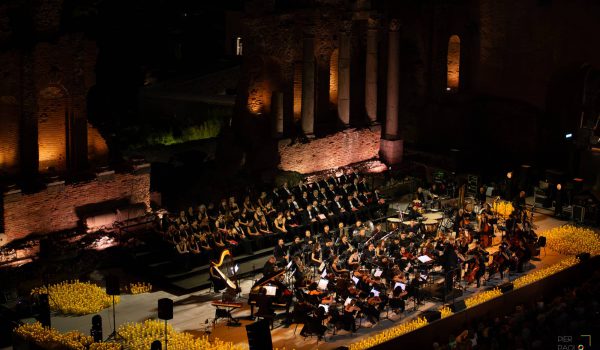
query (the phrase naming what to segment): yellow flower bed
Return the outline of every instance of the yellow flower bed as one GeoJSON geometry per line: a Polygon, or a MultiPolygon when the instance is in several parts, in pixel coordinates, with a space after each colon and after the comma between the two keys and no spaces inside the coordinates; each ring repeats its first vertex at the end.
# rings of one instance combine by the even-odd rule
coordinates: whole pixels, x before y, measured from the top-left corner
{"type": "Polygon", "coordinates": [[[600,255],[600,239],[599,234],[589,229],[567,225],[551,229],[540,234],[541,236],[545,236],[547,239],[547,247],[562,254],[571,255],[575,255],[586,252],[594,256],[600,255]]]}
{"type": "Polygon", "coordinates": [[[453,314],[453,312],[449,307],[445,305],[439,310],[441,313],[441,317],[442,319],[449,316],[453,314]]]}
{"type": "Polygon", "coordinates": [[[92,343],[89,348],[89,350],[121,350],[122,348],[120,343],[117,343],[110,342],[106,343],[92,343]]]}
{"type": "Polygon", "coordinates": [[[424,318],[419,318],[409,322],[398,325],[383,331],[377,334],[358,341],[350,345],[349,348],[351,350],[360,350],[369,348],[405,334],[427,325],[427,320],[424,318]]]}
{"type": "MultiPolygon", "coordinates": [[[[57,284],[51,285],[47,288],[43,287],[33,289],[31,292],[32,295],[39,294],[49,294],[49,302],[51,310],[60,312],[64,314],[80,315],[84,315],[98,312],[112,305],[112,297],[107,295],[103,288],[88,282],[82,282],[75,280],[73,281],[67,281],[57,284]]],[[[115,296],[115,303],[118,303],[120,300],[118,296],[115,296]]]]}
{"type": "Polygon", "coordinates": [[[16,334],[26,340],[32,341],[37,345],[43,348],[52,349],[56,348],[72,350],[86,350],[93,342],[93,338],[76,331],[61,333],[53,328],[45,328],[38,322],[31,324],[25,324],[20,326],[15,329],[16,334]]]}
{"type": "Polygon", "coordinates": [[[494,288],[494,289],[479,293],[473,296],[466,299],[465,298],[465,303],[467,308],[470,308],[474,306],[485,302],[489,300],[499,296],[503,294],[502,293],[498,288],[494,288]]]}
{"type": "Polygon", "coordinates": [[[498,215],[499,215],[505,218],[508,218],[510,214],[514,211],[514,208],[511,202],[505,201],[501,201],[495,205],[495,209],[497,210],[498,215]]]}
{"type": "MultiPolygon", "coordinates": [[[[125,348],[133,350],[145,350],[149,349],[152,342],[156,340],[164,341],[164,335],[165,327],[164,322],[156,320],[147,320],[142,323],[128,323],[119,327],[118,333],[125,338],[124,344],[125,348]]],[[[168,348],[171,350],[241,350],[241,348],[230,342],[226,342],[216,339],[211,342],[207,337],[196,338],[190,334],[185,332],[176,332],[169,324],[167,328],[168,340],[168,348]]]]}
{"type": "Polygon", "coordinates": [[[517,289],[547,277],[574,265],[580,261],[577,258],[572,256],[564,259],[557,263],[545,268],[534,271],[523,276],[519,277],[513,281],[514,288],[517,289]]]}
{"type": "Polygon", "coordinates": [[[148,293],[152,291],[152,286],[150,283],[140,282],[138,283],[132,283],[129,285],[129,289],[130,293],[131,294],[135,295],[136,294],[148,293]]]}

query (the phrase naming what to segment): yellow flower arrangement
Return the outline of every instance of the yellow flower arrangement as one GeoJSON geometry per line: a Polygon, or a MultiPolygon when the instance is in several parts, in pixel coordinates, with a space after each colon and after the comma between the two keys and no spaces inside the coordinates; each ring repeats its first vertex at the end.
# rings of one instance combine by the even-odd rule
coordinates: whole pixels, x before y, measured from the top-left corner
{"type": "MultiPolygon", "coordinates": [[[[31,291],[31,295],[42,294],[49,294],[49,302],[51,310],[59,312],[63,314],[84,315],[98,312],[112,305],[112,297],[107,295],[105,291],[100,286],[86,282],[75,281],[67,281],[45,287],[35,288],[31,291]]],[[[118,296],[115,296],[115,303],[118,303],[120,300],[118,296]]]]}
{"type": "Polygon", "coordinates": [[[92,343],[89,348],[89,350],[121,350],[122,348],[121,344],[119,343],[108,342],[104,343],[92,343]]]}
{"type": "Polygon", "coordinates": [[[129,288],[130,294],[134,294],[133,295],[137,294],[148,293],[152,291],[152,286],[150,283],[140,282],[138,283],[133,283],[129,284],[129,288]]]}
{"type": "Polygon", "coordinates": [[[502,293],[498,288],[494,288],[494,289],[479,293],[473,296],[466,299],[465,300],[466,307],[469,308],[487,301],[502,295],[502,293]]]}
{"type": "Polygon", "coordinates": [[[547,247],[562,254],[571,255],[575,255],[580,253],[587,252],[594,256],[600,255],[600,237],[597,233],[589,229],[567,225],[562,226],[551,229],[540,234],[541,236],[545,236],[547,239],[547,247]]]}
{"type": "MultiPolygon", "coordinates": [[[[124,337],[124,347],[133,350],[144,350],[149,349],[152,342],[156,340],[164,341],[165,326],[163,322],[156,320],[147,320],[142,323],[128,323],[120,326],[118,331],[120,335],[124,337]]],[[[176,332],[171,325],[167,325],[168,343],[169,350],[240,350],[242,349],[230,342],[226,342],[216,339],[211,341],[205,336],[197,338],[186,332],[176,332]]]]}
{"type": "Polygon", "coordinates": [[[52,349],[56,348],[72,350],[83,350],[88,349],[93,342],[93,338],[76,331],[61,333],[53,328],[45,328],[38,322],[30,324],[23,324],[15,329],[15,334],[24,339],[33,342],[41,348],[45,348],[52,349]]]}
{"type": "Polygon", "coordinates": [[[445,305],[439,310],[441,313],[441,317],[442,319],[449,316],[453,314],[453,311],[446,305],[445,305]]]}
{"type": "Polygon", "coordinates": [[[369,348],[405,334],[427,325],[427,320],[424,318],[420,318],[404,323],[385,330],[379,333],[374,335],[358,341],[350,345],[350,350],[360,350],[369,348]]]}
{"type": "Polygon", "coordinates": [[[513,282],[514,288],[517,289],[547,277],[574,265],[580,261],[575,257],[571,256],[562,260],[558,263],[557,263],[545,268],[537,270],[517,278],[513,282]]]}
{"type": "Polygon", "coordinates": [[[505,218],[509,217],[509,216],[514,210],[514,208],[511,202],[506,201],[502,201],[494,205],[498,214],[499,215],[505,218]]]}

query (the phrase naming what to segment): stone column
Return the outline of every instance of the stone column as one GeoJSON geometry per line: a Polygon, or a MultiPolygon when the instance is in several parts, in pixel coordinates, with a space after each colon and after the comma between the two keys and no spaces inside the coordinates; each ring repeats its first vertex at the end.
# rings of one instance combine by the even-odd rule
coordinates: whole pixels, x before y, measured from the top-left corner
{"type": "Polygon", "coordinates": [[[366,64],[365,95],[365,110],[371,124],[377,124],[377,51],[377,21],[370,18],[368,21],[367,37],[366,64]]]}
{"type": "Polygon", "coordinates": [[[273,118],[273,137],[280,137],[283,135],[284,123],[284,117],[283,92],[278,91],[274,91],[272,95],[271,111],[273,118]]]}
{"type": "Polygon", "coordinates": [[[305,35],[303,42],[303,65],[302,88],[301,120],[302,128],[305,135],[310,136],[314,135],[314,118],[315,96],[315,68],[314,45],[314,35],[305,35]]]}
{"type": "Polygon", "coordinates": [[[341,31],[339,38],[338,76],[338,116],[340,120],[345,127],[349,126],[350,118],[350,37],[347,31],[341,31]]]}
{"type": "Polygon", "coordinates": [[[381,139],[380,152],[381,156],[384,162],[388,164],[396,164],[402,162],[403,150],[403,140],[400,139],[399,126],[399,114],[398,110],[399,98],[399,65],[400,67],[399,56],[400,50],[399,46],[400,32],[399,34],[400,25],[397,19],[391,19],[388,36],[387,96],[385,134],[381,139]]]}

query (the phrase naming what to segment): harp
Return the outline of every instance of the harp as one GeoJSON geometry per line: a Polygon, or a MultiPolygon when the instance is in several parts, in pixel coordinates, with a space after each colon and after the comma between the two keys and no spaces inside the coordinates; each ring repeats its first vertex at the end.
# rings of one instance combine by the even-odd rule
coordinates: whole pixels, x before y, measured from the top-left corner
{"type": "Polygon", "coordinates": [[[235,263],[232,255],[228,249],[225,249],[221,254],[218,262],[211,261],[209,271],[210,276],[215,286],[215,290],[221,290],[226,288],[228,290],[236,293],[241,290],[237,284],[237,280],[235,263]]]}

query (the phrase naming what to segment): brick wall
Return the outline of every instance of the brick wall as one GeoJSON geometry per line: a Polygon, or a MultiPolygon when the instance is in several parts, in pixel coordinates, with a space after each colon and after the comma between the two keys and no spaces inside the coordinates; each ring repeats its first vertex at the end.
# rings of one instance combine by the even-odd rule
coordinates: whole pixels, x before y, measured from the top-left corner
{"type": "Polygon", "coordinates": [[[62,183],[49,186],[44,190],[31,194],[23,194],[19,191],[15,191],[4,194],[3,203],[4,229],[9,241],[22,238],[34,233],[43,234],[77,227],[79,218],[76,213],[76,209],[83,206],[110,201],[128,199],[130,203],[145,203],[149,208],[150,202],[150,172],[141,170],[137,173],[117,173],[101,179],[97,179],[87,182],[66,185],[62,183]]]}
{"type": "Polygon", "coordinates": [[[380,130],[375,130],[363,129],[361,130],[349,130],[341,132],[325,137],[313,140],[305,144],[298,143],[291,145],[287,144],[280,144],[279,149],[279,153],[281,158],[279,168],[288,171],[295,171],[303,174],[307,174],[359,162],[377,157],[380,144],[380,130]]]}

